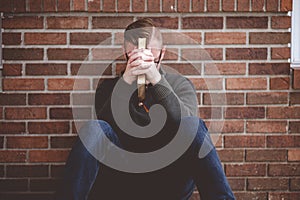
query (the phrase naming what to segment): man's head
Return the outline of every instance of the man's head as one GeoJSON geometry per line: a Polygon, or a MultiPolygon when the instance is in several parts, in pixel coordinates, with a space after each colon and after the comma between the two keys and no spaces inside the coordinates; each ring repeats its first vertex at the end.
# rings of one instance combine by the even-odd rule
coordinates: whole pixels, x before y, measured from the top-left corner
{"type": "Polygon", "coordinates": [[[127,26],[124,33],[124,49],[126,57],[127,57],[127,53],[128,53],[134,49],[137,48],[138,42],[138,38],[146,38],[147,43],[147,47],[149,50],[150,48],[152,53],[155,58],[155,62],[158,63],[162,60],[163,57],[165,52],[165,48],[163,46],[162,36],[160,30],[156,27],[155,26],[152,20],[148,18],[144,18],[136,21],[127,26]]]}

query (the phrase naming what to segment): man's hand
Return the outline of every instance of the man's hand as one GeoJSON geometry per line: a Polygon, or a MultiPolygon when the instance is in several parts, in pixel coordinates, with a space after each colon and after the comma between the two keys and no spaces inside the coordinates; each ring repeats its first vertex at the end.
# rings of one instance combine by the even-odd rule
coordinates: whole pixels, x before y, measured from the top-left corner
{"type": "Polygon", "coordinates": [[[154,58],[152,53],[151,50],[147,49],[134,49],[133,51],[128,54],[129,60],[128,58],[126,69],[123,75],[123,80],[129,84],[132,84],[137,78],[138,75],[145,74],[146,76],[146,80],[149,84],[149,81],[153,86],[161,80],[161,75],[154,62],[154,58]]]}

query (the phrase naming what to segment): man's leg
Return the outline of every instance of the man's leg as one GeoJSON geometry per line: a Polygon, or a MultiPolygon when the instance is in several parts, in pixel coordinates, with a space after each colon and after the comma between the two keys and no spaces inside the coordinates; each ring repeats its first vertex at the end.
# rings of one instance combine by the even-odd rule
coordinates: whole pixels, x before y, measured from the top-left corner
{"type": "Polygon", "coordinates": [[[66,162],[64,178],[62,187],[62,191],[59,193],[58,198],[60,200],[83,200],[87,199],[89,192],[92,187],[95,180],[97,176],[100,164],[99,161],[89,152],[95,152],[94,150],[98,151],[102,154],[109,150],[107,144],[102,146],[104,140],[103,137],[107,137],[115,144],[119,146],[120,144],[117,136],[108,123],[100,120],[98,121],[91,121],[87,123],[81,128],[79,133],[80,137],[76,142],[73,147],[66,162]],[[103,149],[103,146],[105,146],[106,149],[103,149]]]}

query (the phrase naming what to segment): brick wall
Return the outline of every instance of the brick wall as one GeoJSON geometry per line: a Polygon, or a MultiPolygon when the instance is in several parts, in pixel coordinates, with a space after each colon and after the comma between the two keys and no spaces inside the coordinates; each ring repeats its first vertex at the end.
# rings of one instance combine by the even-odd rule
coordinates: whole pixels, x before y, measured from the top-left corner
{"type": "MultiPolygon", "coordinates": [[[[0,199],[51,199],[60,179],[64,163],[76,136],[76,126],[73,115],[75,107],[90,117],[94,111],[87,102],[92,102],[93,92],[99,78],[97,74],[102,74],[101,78],[113,78],[124,66],[124,62],[120,57],[117,63],[109,66],[109,61],[121,56],[122,31],[125,26],[136,19],[143,16],[152,17],[158,26],[168,28],[163,31],[169,50],[166,56],[165,64],[177,70],[191,79],[195,84],[199,100],[200,115],[208,124],[212,133],[220,133],[213,136],[227,175],[237,199],[298,199],[300,194],[300,105],[300,92],[292,88],[293,81],[288,61],[290,57],[290,35],[289,31],[291,20],[287,12],[292,10],[291,0],[123,0],[113,1],[105,0],[0,0],[0,10],[4,12],[3,25],[3,91],[0,96],[0,199]],[[179,37],[183,36],[194,39],[192,44],[179,37]],[[203,52],[208,52],[211,57],[203,56],[203,52]],[[78,71],[83,67],[84,71],[77,75],[78,71]]],[[[199,199],[196,191],[192,199],[199,199]]]]}

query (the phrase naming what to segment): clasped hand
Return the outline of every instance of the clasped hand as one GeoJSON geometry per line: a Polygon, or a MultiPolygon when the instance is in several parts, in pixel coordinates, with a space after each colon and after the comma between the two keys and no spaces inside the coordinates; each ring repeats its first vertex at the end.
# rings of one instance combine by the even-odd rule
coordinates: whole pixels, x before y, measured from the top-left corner
{"type": "Polygon", "coordinates": [[[128,59],[125,71],[123,75],[123,80],[129,84],[131,84],[136,80],[138,75],[146,74],[146,83],[150,83],[154,85],[160,81],[161,77],[161,75],[155,63],[154,64],[154,59],[155,59],[150,49],[135,49],[128,54],[128,59]]]}

